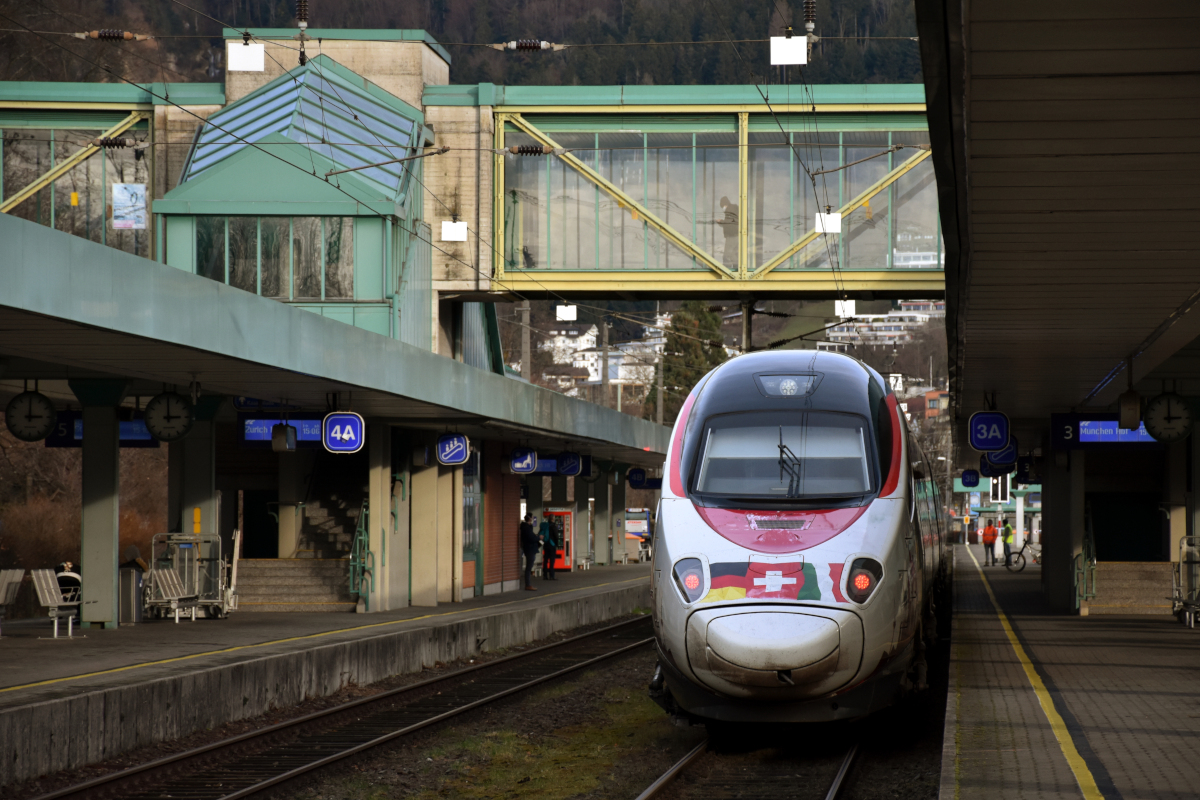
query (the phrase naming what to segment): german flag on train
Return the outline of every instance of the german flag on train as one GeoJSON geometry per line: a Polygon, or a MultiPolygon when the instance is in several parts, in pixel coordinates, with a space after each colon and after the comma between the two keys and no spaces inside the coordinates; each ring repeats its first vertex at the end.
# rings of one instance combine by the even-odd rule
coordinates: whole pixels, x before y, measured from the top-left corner
{"type": "Polygon", "coordinates": [[[711,589],[701,602],[715,602],[748,598],[753,599],[821,600],[821,592],[818,585],[816,569],[813,565],[801,562],[773,563],[752,560],[748,562],[723,562],[710,564],[711,589]]]}

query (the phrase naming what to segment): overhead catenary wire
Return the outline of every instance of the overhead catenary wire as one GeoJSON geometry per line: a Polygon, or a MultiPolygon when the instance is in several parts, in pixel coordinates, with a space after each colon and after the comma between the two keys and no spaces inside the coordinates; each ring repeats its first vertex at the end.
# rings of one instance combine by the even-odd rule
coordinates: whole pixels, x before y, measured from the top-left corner
{"type": "MultiPolygon", "coordinates": [[[[235,141],[237,141],[260,150],[277,159],[291,167],[299,169],[297,165],[292,164],[259,147],[255,144],[224,129],[220,126],[208,120],[203,120],[191,111],[176,103],[171,102],[168,97],[163,97],[151,91],[150,92],[153,96],[158,97],[188,113],[198,119],[201,119],[202,124],[210,125],[233,137],[235,141]]],[[[408,228],[397,220],[398,226],[405,230],[416,238],[429,244],[433,249],[473,270],[482,276],[484,274],[476,267],[451,254],[439,247],[431,241],[425,240],[419,235],[417,231],[408,228]]],[[[65,47],[55,44],[66,52],[99,68],[104,70],[118,79],[132,85],[140,85],[118,73],[108,66],[101,64],[90,59],[65,47]]],[[[709,340],[699,337],[694,337],[676,330],[663,328],[659,326],[648,325],[647,327],[654,329],[662,330],[672,334],[697,341],[711,346],[724,347],[723,343],[713,340],[709,340]]],[[[618,313],[614,313],[606,309],[586,304],[573,303],[585,308],[591,308],[595,310],[600,311],[614,318],[623,319],[638,323],[644,322],[631,316],[618,313]]],[[[196,10],[184,3],[179,2],[179,0],[173,0],[184,7],[201,14],[206,17],[223,25],[225,24],[215,18],[196,10]]],[[[486,276],[490,280],[498,284],[503,287],[505,282],[498,280],[492,276],[486,276]]],[[[550,293],[559,298],[564,303],[569,303],[573,302],[556,293],[550,293]]],[[[14,20],[0,13],[0,16],[18,25],[23,25],[18,21],[14,20]]],[[[24,32],[32,33],[36,35],[41,35],[26,26],[23,27],[24,32]]],[[[444,202],[431,192],[429,193],[440,203],[445,206],[444,202]]],[[[346,103],[346,110],[354,115],[354,110],[346,103]]],[[[315,165],[312,173],[312,176],[320,178],[316,174],[315,165]]],[[[488,246],[495,252],[496,252],[494,247],[489,241],[488,246]]],[[[381,142],[380,145],[387,149],[389,146],[381,142]]],[[[535,279],[535,281],[545,289],[546,287],[535,279]]],[[[336,187],[345,194],[345,190],[341,190],[340,186],[336,187]]],[[[512,292],[519,297],[523,297],[518,293],[512,292]]],[[[426,191],[429,191],[428,188],[421,184],[426,191]]],[[[477,149],[475,148],[462,148],[465,149],[477,149]]],[[[330,183],[326,177],[326,183],[330,183]]],[[[410,169],[409,174],[413,175],[410,169]]],[[[596,150],[601,148],[592,148],[596,150]]],[[[354,118],[357,119],[356,113],[354,118]]],[[[385,216],[377,214],[377,216],[385,216]]],[[[476,235],[478,239],[478,233],[476,235]]]]}

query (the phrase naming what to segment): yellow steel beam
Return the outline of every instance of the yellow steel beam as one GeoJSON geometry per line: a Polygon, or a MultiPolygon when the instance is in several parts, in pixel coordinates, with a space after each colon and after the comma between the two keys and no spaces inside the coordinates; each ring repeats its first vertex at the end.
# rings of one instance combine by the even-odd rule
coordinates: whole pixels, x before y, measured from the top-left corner
{"type": "MultiPolygon", "coordinates": [[[[99,150],[101,149],[94,145],[87,145],[19,191],[0,205],[0,213],[7,213],[65,174],[99,150]]],[[[115,126],[101,134],[100,138],[117,136],[147,116],[145,112],[135,111],[115,126]]]]}
{"type": "MultiPolygon", "coordinates": [[[[708,254],[672,228],[647,208],[568,152],[557,156],[587,179],[606,191],[620,203],[628,207],[650,227],[655,229],[672,243],[695,258],[701,264],[722,275],[732,278],[734,274],[708,254]]],[[[543,145],[556,149],[563,147],[527,121],[519,113],[508,116],[509,121],[543,145]]]]}
{"type": "Polygon", "coordinates": [[[739,192],[738,235],[738,279],[743,279],[747,276],[748,268],[747,248],[748,240],[748,219],[749,215],[748,196],[748,122],[749,114],[741,111],[738,115],[739,192]]]}
{"type": "Polygon", "coordinates": [[[623,291],[679,295],[689,293],[735,293],[742,291],[778,293],[839,294],[843,289],[850,293],[860,292],[917,297],[936,296],[945,290],[944,273],[940,270],[841,270],[835,278],[831,270],[780,270],[764,278],[729,279],[707,270],[538,270],[534,274],[518,271],[509,272],[502,282],[493,282],[493,290],[523,294],[568,293],[612,294],[616,285],[623,291]]]}
{"type": "MultiPolygon", "coordinates": [[[[493,179],[493,278],[497,280],[503,279],[505,267],[504,260],[504,212],[505,156],[498,154],[493,154],[494,167],[493,179]]],[[[501,151],[504,146],[504,132],[507,114],[496,114],[494,118],[494,148],[501,151]]]]}
{"type": "MultiPolygon", "coordinates": [[[[848,217],[853,211],[890,186],[903,175],[910,171],[931,155],[931,150],[922,150],[904,162],[839,209],[842,218],[848,217]]],[[[820,235],[814,228],[753,273],[750,278],[760,279],[779,266],[816,239],[820,235]]]]}
{"type": "MultiPolygon", "coordinates": [[[[769,107],[764,104],[735,104],[721,105],[703,104],[681,105],[631,105],[611,104],[607,105],[595,105],[495,106],[495,112],[515,114],[668,114],[695,113],[768,113],[772,111],[779,113],[812,113],[813,106],[806,104],[773,104],[769,107]]],[[[867,112],[890,113],[925,113],[926,104],[825,104],[816,106],[817,113],[860,113],[867,112]]]]}

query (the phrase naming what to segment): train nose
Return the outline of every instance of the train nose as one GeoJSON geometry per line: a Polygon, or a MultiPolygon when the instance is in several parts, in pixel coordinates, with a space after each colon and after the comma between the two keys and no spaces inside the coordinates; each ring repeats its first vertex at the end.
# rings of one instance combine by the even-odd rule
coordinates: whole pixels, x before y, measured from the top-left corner
{"type": "Polygon", "coordinates": [[[736,609],[715,609],[698,611],[689,618],[687,634],[687,646],[691,668],[698,678],[713,689],[732,696],[794,698],[815,697],[835,690],[849,681],[857,670],[862,654],[862,625],[853,613],[825,609],[783,610],[742,606],[736,609]]]}

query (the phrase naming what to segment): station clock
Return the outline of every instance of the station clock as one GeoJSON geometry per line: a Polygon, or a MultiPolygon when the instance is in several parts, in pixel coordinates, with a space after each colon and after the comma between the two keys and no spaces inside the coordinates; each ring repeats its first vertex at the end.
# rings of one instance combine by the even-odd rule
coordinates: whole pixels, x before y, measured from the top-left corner
{"type": "Polygon", "coordinates": [[[1190,403],[1182,397],[1173,393],[1163,393],[1148,402],[1143,420],[1148,433],[1158,441],[1166,443],[1181,441],[1191,433],[1193,421],[1190,403]]]}
{"type": "Polygon", "coordinates": [[[5,419],[8,430],[17,438],[23,441],[30,442],[43,440],[52,433],[57,422],[57,412],[52,400],[46,396],[36,391],[26,391],[12,398],[5,409],[5,419]]]}
{"type": "Polygon", "coordinates": [[[150,399],[145,406],[144,419],[148,431],[155,439],[165,442],[173,442],[182,439],[192,428],[195,418],[194,409],[188,398],[176,392],[164,392],[150,399]]]}

